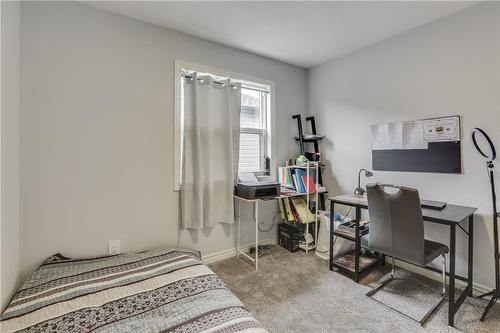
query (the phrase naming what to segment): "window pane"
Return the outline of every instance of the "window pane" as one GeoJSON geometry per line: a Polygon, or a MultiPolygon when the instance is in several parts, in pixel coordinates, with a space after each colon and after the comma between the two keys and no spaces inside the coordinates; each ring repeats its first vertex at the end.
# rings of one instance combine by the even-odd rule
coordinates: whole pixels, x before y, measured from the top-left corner
{"type": "Polygon", "coordinates": [[[261,171],[260,162],[261,153],[260,150],[261,149],[260,140],[261,135],[252,133],[240,133],[240,144],[239,167],[239,172],[250,172],[261,171]]]}
{"type": "Polygon", "coordinates": [[[242,88],[241,93],[241,110],[240,127],[245,128],[262,128],[261,115],[261,111],[260,107],[261,105],[260,96],[261,96],[260,92],[253,90],[242,88]]]}

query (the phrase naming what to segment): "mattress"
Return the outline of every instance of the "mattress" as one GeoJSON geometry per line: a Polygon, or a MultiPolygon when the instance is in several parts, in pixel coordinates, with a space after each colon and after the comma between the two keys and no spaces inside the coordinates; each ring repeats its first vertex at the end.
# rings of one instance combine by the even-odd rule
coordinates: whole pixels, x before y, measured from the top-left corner
{"type": "Polygon", "coordinates": [[[215,274],[207,266],[203,264],[197,251],[160,249],[140,253],[88,258],[69,258],[57,254],[45,260],[41,265],[14,295],[1,317],[0,328],[1,333],[18,332],[132,332],[136,333],[149,332],[266,332],[238,299],[215,274]]]}

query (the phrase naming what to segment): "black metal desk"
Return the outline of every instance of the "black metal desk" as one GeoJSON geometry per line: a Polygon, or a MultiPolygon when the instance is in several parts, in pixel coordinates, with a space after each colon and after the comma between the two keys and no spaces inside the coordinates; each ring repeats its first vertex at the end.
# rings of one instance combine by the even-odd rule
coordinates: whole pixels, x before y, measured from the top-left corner
{"type": "MultiPolygon", "coordinates": [[[[477,210],[477,208],[454,205],[448,204],[444,209],[440,210],[422,208],[422,212],[424,220],[429,222],[441,224],[449,226],[449,274],[448,297],[449,307],[448,320],[449,326],[454,326],[454,316],[466,298],[472,295],[473,275],[473,228],[474,214],[477,210]],[[458,226],[468,237],[468,273],[467,278],[458,277],[455,273],[456,251],[456,232],[458,226]],[[467,282],[467,286],[455,302],[455,278],[459,278],[467,282]],[[468,230],[466,230],[459,224],[466,219],[468,220],[468,230]]],[[[330,202],[330,248],[329,269],[333,270],[334,266],[333,249],[334,234],[333,230],[334,208],[335,204],[347,205],[355,208],[355,236],[353,240],[355,243],[355,261],[353,273],[355,282],[359,282],[361,247],[361,238],[359,234],[359,223],[361,215],[361,209],[368,209],[367,198],[353,195],[342,195],[329,198],[330,202]]],[[[433,267],[427,267],[430,269],[435,270],[433,267]]]]}

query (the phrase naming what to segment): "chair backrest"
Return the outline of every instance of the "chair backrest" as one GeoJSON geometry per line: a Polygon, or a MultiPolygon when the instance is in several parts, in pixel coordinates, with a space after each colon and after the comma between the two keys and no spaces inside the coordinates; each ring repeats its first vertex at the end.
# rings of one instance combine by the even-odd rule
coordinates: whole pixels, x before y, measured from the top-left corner
{"type": "Polygon", "coordinates": [[[367,193],[370,227],[369,236],[370,244],[370,248],[375,251],[407,261],[421,266],[425,265],[425,247],[424,232],[422,212],[418,191],[415,189],[394,185],[386,184],[367,184],[367,193]],[[398,192],[392,193],[387,193],[383,188],[388,187],[396,188],[398,192]]]}

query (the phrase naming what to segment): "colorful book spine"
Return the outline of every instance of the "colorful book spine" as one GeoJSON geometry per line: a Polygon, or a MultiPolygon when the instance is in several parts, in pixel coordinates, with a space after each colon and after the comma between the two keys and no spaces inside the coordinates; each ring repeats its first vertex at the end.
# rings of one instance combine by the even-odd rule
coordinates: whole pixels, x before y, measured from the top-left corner
{"type": "Polygon", "coordinates": [[[304,170],[300,169],[296,169],[295,172],[295,174],[297,178],[298,192],[303,193],[307,192],[306,191],[306,188],[302,180],[302,177],[306,175],[306,173],[304,170]]]}
{"type": "Polygon", "coordinates": [[[294,221],[294,217],[291,210],[291,206],[289,198],[286,198],[284,202],[285,205],[284,206],[286,212],[287,220],[290,221],[294,221]]]}
{"type": "Polygon", "coordinates": [[[298,183],[297,175],[295,174],[292,175],[292,176],[294,187],[295,188],[297,192],[301,192],[298,183]]]}
{"type": "Polygon", "coordinates": [[[292,188],[294,187],[290,168],[286,168],[286,180],[289,187],[292,188]]]}
{"type": "Polygon", "coordinates": [[[292,200],[290,200],[290,206],[289,204],[291,214],[292,216],[292,220],[289,221],[301,222],[303,222],[302,221],[297,210],[295,205],[294,205],[292,200]]]}
{"type": "Polygon", "coordinates": [[[279,167],[278,170],[278,179],[280,183],[283,187],[290,188],[295,188],[294,185],[294,184],[290,171],[290,169],[285,167],[279,167]]]}
{"type": "Polygon", "coordinates": [[[284,220],[287,218],[285,209],[284,204],[284,200],[286,199],[279,199],[278,202],[279,203],[280,215],[281,219],[284,220]]]}
{"type": "Polygon", "coordinates": [[[315,217],[311,212],[307,206],[306,202],[305,202],[303,197],[292,197],[294,198],[290,198],[291,203],[290,204],[292,207],[292,211],[295,212],[294,216],[299,221],[303,223],[315,222],[315,217]]]}
{"type": "Polygon", "coordinates": [[[312,193],[316,192],[316,187],[314,182],[312,176],[303,175],[301,178],[302,178],[302,181],[306,189],[306,192],[312,193]]]}

